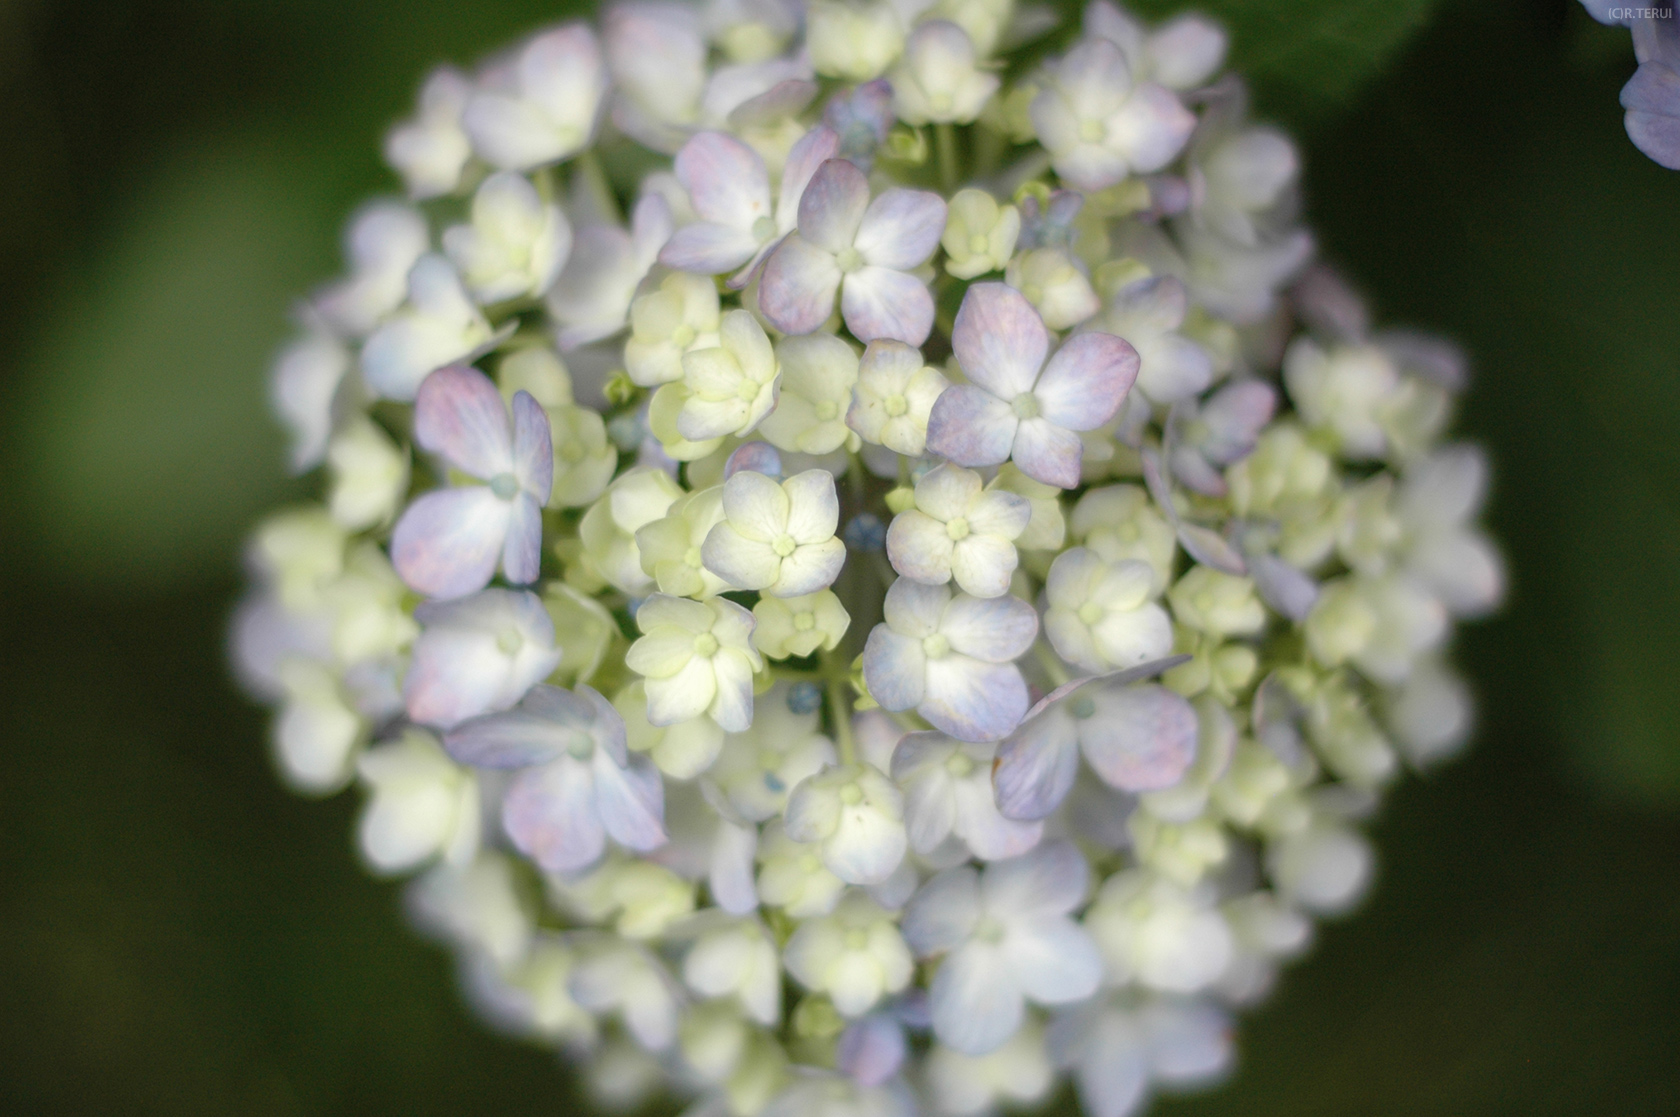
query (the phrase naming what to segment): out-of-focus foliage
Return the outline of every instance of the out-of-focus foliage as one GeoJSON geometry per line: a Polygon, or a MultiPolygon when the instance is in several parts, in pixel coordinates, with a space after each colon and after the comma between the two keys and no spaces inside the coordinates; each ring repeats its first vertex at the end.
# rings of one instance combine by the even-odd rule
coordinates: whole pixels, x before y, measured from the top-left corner
{"type": "MultiPolygon", "coordinates": [[[[464,60],[561,10],[537,2],[15,3],[0,10],[1,122],[0,462],[10,485],[0,515],[7,760],[0,779],[0,1106],[17,1113],[572,1113],[578,1092],[546,1056],[487,1035],[457,1007],[444,959],[401,927],[393,893],[365,881],[344,836],[353,804],[293,801],[268,770],[259,716],[214,683],[244,512],[274,497],[230,483],[281,484],[279,447],[261,411],[263,365],[286,331],[284,298],[336,261],[336,216],[362,194],[391,187],[375,167],[376,139],[434,60],[464,60]],[[236,324],[164,298],[171,291],[229,303],[192,261],[247,279],[236,324]],[[104,529],[109,487],[166,503],[128,509],[126,534],[104,529]],[[167,409],[147,414],[154,397],[246,425],[201,433],[167,409]],[[212,183],[237,186],[264,208],[214,203],[212,183]],[[202,485],[186,501],[168,477],[202,485]]],[[[1627,807],[1680,801],[1680,460],[1679,181],[1628,145],[1615,95],[1633,67],[1625,37],[1591,24],[1574,0],[1445,3],[1431,27],[1405,41],[1424,4],[1318,2],[1321,51],[1296,65],[1283,41],[1288,0],[1203,3],[1235,28],[1235,62],[1258,77],[1260,111],[1305,124],[1307,206],[1329,257],[1362,278],[1382,318],[1426,323],[1458,337],[1476,361],[1466,423],[1496,461],[1493,522],[1512,559],[1509,615],[1469,635],[1464,661],[1480,692],[1484,727],[1469,758],[1395,797],[1375,834],[1383,864],[1372,903],[1286,976],[1280,996],[1247,1023],[1243,1066],[1223,1092],[1157,1109],[1174,1115],[1666,1115],[1679,1111],[1680,831],[1672,814],[1627,807]]]]}

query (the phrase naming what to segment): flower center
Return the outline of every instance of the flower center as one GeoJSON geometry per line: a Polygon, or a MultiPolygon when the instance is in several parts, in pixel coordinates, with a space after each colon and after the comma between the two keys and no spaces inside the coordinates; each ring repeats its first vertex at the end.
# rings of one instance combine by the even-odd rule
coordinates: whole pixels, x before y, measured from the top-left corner
{"type": "Polygon", "coordinates": [[[846,947],[852,951],[863,951],[868,947],[869,935],[866,929],[854,928],[847,932],[845,938],[846,947]]]}
{"type": "Polygon", "coordinates": [[[678,325],[671,334],[671,341],[677,348],[685,348],[692,344],[696,337],[696,333],[693,327],[684,323],[678,325]]]}
{"type": "Polygon", "coordinates": [[[581,461],[584,456],[583,447],[578,443],[569,441],[561,444],[559,453],[562,460],[569,464],[575,464],[581,461]]]}
{"type": "Polygon", "coordinates": [[[1018,419],[1025,420],[1036,418],[1040,413],[1039,403],[1033,393],[1025,392],[1016,397],[1011,403],[1011,407],[1014,414],[1018,419]]]}
{"type": "Polygon", "coordinates": [[[683,558],[685,564],[692,568],[697,569],[702,565],[702,557],[700,548],[692,546],[685,551],[683,558]]]}
{"type": "Polygon", "coordinates": [[[838,253],[835,258],[838,266],[844,274],[850,274],[855,272],[863,266],[863,259],[860,253],[853,246],[847,246],[838,253]]]}
{"type": "Polygon", "coordinates": [[[795,614],[793,621],[794,627],[797,631],[803,632],[809,631],[814,627],[815,621],[814,614],[807,612],[795,614]]]}
{"type": "Polygon", "coordinates": [[[856,806],[864,800],[864,794],[857,783],[853,782],[843,786],[840,791],[840,800],[848,806],[856,806]]]}
{"type": "Polygon", "coordinates": [[[1078,695],[1069,704],[1068,709],[1071,716],[1078,720],[1086,720],[1093,716],[1095,712],[1094,700],[1086,696],[1078,695]]]}
{"type": "Polygon", "coordinates": [[[988,943],[996,943],[1001,941],[1005,934],[1005,927],[1001,922],[990,916],[980,919],[972,935],[976,940],[988,943]]]}
{"type": "Polygon", "coordinates": [[[790,534],[783,533],[772,542],[772,549],[778,557],[785,558],[791,555],[797,547],[797,543],[790,534]]]}
{"type": "Polygon", "coordinates": [[[1079,608],[1078,613],[1079,621],[1088,626],[1093,625],[1103,617],[1105,610],[1098,602],[1088,601],[1079,608]]]}
{"type": "Polygon", "coordinates": [[[887,397],[884,401],[884,407],[887,414],[891,417],[899,417],[907,413],[908,407],[907,399],[901,394],[895,394],[887,397]]]}
{"type": "Polygon", "coordinates": [[[825,422],[834,420],[838,414],[838,406],[833,400],[823,400],[816,404],[815,412],[818,419],[825,422]]]}
{"type": "Polygon", "coordinates": [[[772,238],[776,231],[776,223],[770,216],[761,216],[754,221],[751,232],[754,238],[761,243],[772,238]]]}
{"type": "Polygon", "coordinates": [[[518,653],[523,648],[524,638],[517,629],[509,628],[501,631],[497,637],[497,647],[500,652],[510,657],[518,653]]]}
{"type": "Polygon", "coordinates": [[[695,654],[702,657],[712,657],[719,649],[719,643],[716,637],[710,632],[704,632],[694,638],[693,647],[695,654]]]}
{"type": "Polygon", "coordinates": [[[974,762],[966,753],[958,752],[949,757],[945,764],[946,771],[954,778],[961,779],[968,777],[974,771],[974,762]]]}
{"type": "Polygon", "coordinates": [[[935,633],[923,639],[922,643],[923,651],[927,658],[938,660],[950,653],[949,639],[941,633],[935,633]]]}
{"type": "Polygon", "coordinates": [[[989,239],[985,234],[975,233],[970,236],[969,246],[970,252],[976,255],[985,254],[989,249],[989,239]]]}
{"type": "Polygon", "coordinates": [[[512,473],[501,473],[492,478],[490,485],[490,489],[495,496],[505,501],[511,500],[519,493],[519,484],[517,479],[512,473]]]}
{"type": "Polygon", "coordinates": [[[1086,120],[1080,123],[1079,132],[1081,140],[1088,143],[1098,143],[1104,140],[1106,136],[1106,128],[1101,120],[1086,120]]]}
{"type": "Polygon", "coordinates": [[[946,523],[947,536],[953,541],[961,541],[970,534],[970,527],[966,518],[956,517],[946,523]]]}

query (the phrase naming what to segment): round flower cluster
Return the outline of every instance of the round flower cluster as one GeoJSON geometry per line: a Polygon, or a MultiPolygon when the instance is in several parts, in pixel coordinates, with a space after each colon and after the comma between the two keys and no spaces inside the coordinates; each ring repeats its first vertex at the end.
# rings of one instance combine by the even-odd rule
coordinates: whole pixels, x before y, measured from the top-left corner
{"type": "Polygon", "coordinates": [[[1401,764],[1441,757],[1468,731],[1467,689],[1442,659],[1453,619],[1490,609],[1502,591],[1498,556],[1476,526],[1486,467],[1474,448],[1439,443],[1463,375],[1452,347],[1416,334],[1376,331],[1294,222],[1297,151],[1284,135],[1249,122],[1220,28],[1194,15],[1151,27],[1101,0],[1068,32],[1009,0],[711,0],[701,5],[634,1],[536,35],[470,73],[440,69],[385,147],[409,197],[369,204],[347,232],[349,275],[310,297],[272,383],[299,472],[324,465],[325,501],[275,514],[250,545],[255,585],[235,624],[235,659],[252,690],[275,705],[280,771],[307,793],[363,786],[359,848],[375,872],[408,875],[414,917],[457,950],[469,995],[495,1023],[575,1058],[605,1099],[665,1089],[716,1115],[972,1113],[1044,1099],[1066,1072],[1094,1117],[1131,1113],[1150,1092],[1216,1077],[1231,1061],[1228,1009],[1258,999],[1322,914],[1354,901],[1373,860],[1357,826],[1401,764]]]}

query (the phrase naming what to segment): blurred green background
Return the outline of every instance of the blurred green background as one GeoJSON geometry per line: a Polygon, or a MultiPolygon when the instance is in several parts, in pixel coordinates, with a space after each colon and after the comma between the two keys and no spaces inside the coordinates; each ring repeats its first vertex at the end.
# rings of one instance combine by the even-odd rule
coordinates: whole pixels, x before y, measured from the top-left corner
{"type": "MultiPolygon", "coordinates": [[[[563,9],[525,0],[105,0],[0,4],[0,436],[0,555],[5,761],[0,767],[0,1106],[12,1113],[545,1114],[576,1112],[578,1094],[551,1056],[487,1034],[460,1008],[446,958],[408,932],[393,888],[364,877],[351,851],[352,795],[314,803],[284,793],[267,761],[264,720],[226,682],[222,627],[238,586],[237,543],[253,517],[292,492],[263,400],[266,362],[286,333],[290,300],[337,269],[339,223],[358,198],[392,186],[377,164],[378,139],[433,62],[465,62],[563,9]]],[[[1295,129],[1305,147],[1307,207],[1326,256],[1362,284],[1381,318],[1448,332],[1473,353],[1476,374],[1461,428],[1491,445],[1497,473],[1491,520],[1509,555],[1514,589],[1505,615],[1465,632],[1460,653],[1484,700],[1477,743],[1465,759],[1398,789],[1375,828],[1383,871],[1364,910],[1334,926],[1241,1031],[1241,1067],[1224,1090],[1157,1108],[1172,1115],[1680,1114],[1680,379],[1680,176],[1649,163],[1625,139],[1616,92],[1634,67],[1627,33],[1593,25],[1571,0],[1202,0],[1235,27],[1235,61],[1254,77],[1259,111],[1295,129]]]]}

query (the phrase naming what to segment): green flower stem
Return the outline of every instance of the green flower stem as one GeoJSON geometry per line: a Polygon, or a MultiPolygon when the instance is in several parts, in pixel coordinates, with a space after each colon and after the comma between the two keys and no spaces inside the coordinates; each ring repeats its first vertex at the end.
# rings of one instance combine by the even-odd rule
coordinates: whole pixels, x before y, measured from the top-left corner
{"type": "Polygon", "coordinates": [[[942,185],[945,193],[949,194],[955,189],[959,180],[959,170],[955,130],[953,125],[947,121],[935,125],[935,134],[936,156],[942,185]]]}
{"type": "Polygon", "coordinates": [[[1034,644],[1034,653],[1040,665],[1055,687],[1060,687],[1070,681],[1070,676],[1063,665],[1057,658],[1048,644],[1041,641],[1034,644]]]}

